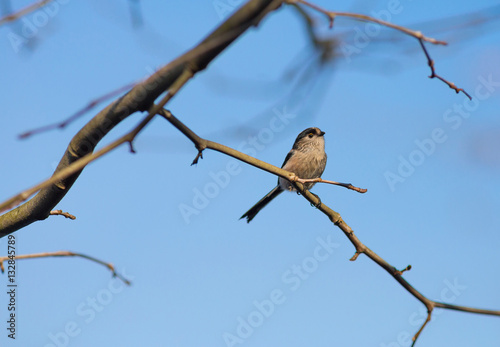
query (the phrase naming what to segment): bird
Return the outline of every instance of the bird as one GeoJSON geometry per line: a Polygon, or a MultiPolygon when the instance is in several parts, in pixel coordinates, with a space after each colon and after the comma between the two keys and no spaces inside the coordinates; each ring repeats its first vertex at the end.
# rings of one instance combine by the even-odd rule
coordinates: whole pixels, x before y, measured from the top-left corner
{"type": "MultiPolygon", "coordinates": [[[[300,178],[305,179],[319,178],[323,173],[326,166],[327,156],[325,152],[325,144],[324,137],[325,133],[316,127],[310,127],[301,132],[297,137],[292,148],[287,155],[281,167],[283,169],[292,172],[300,178]]],[[[245,213],[239,219],[247,218],[247,224],[256,216],[258,212],[268,204],[272,200],[284,191],[296,191],[295,187],[285,178],[279,177],[277,185],[266,195],[245,213]]],[[[305,189],[309,190],[314,186],[315,182],[304,183],[305,189]]]]}

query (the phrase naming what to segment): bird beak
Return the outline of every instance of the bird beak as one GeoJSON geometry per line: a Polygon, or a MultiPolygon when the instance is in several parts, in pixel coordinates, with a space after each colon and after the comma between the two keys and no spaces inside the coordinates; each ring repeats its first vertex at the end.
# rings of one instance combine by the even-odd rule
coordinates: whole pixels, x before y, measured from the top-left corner
{"type": "Polygon", "coordinates": [[[321,131],[319,135],[322,136],[326,135],[325,134],[325,132],[321,131]]]}

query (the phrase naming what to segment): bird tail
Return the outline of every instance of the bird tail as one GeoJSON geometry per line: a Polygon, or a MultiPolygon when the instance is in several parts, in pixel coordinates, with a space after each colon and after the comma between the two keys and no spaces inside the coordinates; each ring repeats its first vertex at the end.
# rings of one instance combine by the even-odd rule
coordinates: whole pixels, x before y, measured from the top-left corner
{"type": "Polygon", "coordinates": [[[249,223],[256,215],[259,211],[263,208],[272,200],[281,193],[283,192],[283,189],[278,185],[265,196],[260,200],[251,208],[244,214],[239,218],[241,219],[246,217],[247,219],[247,223],[249,223]]]}

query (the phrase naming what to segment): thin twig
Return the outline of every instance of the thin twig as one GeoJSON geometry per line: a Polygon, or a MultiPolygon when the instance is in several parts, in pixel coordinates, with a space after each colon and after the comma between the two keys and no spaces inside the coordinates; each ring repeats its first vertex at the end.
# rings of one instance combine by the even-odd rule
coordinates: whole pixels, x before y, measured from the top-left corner
{"type": "Polygon", "coordinates": [[[435,301],[434,304],[436,308],[440,308],[459,311],[471,313],[481,314],[488,315],[493,315],[497,316],[500,315],[500,311],[495,311],[475,308],[445,303],[435,301]]]}
{"type": "Polygon", "coordinates": [[[436,74],[434,64],[434,62],[430,56],[427,49],[424,44],[424,41],[434,44],[441,45],[447,45],[447,42],[428,37],[422,34],[422,32],[414,30],[369,16],[355,13],[345,12],[339,12],[329,11],[305,0],[288,0],[288,3],[293,4],[300,3],[326,15],[329,19],[329,24],[332,28],[335,17],[346,17],[367,22],[371,22],[397,30],[418,40],[427,59],[431,72],[430,78],[436,78],[448,85],[452,89],[457,93],[462,92],[470,99],[472,100],[471,96],[463,89],[457,87],[454,83],[447,80],[441,76],[436,74]]]}
{"type": "MultiPolygon", "coordinates": [[[[24,259],[28,259],[50,257],[79,257],[84,258],[102,265],[108,268],[112,272],[112,276],[118,278],[122,281],[127,285],[131,285],[131,282],[119,273],[116,271],[115,267],[111,264],[90,256],[81,253],[77,253],[69,251],[59,251],[55,252],[51,252],[23,255],[16,255],[14,260],[24,259]]],[[[8,256],[0,257],[0,269],[3,274],[5,270],[3,262],[13,259],[8,256]]]]}
{"type": "Polygon", "coordinates": [[[304,179],[297,177],[293,178],[290,179],[294,181],[302,183],[302,184],[307,183],[323,183],[341,186],[358,192],[361,193],[366,193],[368,189],[361,188],[354,186],[350,183],[342,183],[334,181],[322,179],[323,178],[304,179]]]}
{"type": "Polygon", "coordinates": [[[464,90],[465,89],[459,88],[452,82],[451,82],[436,74],[435,70],[434,61],[430,56],[426,47],[422,39],[418,38],[419,42],[428,62],[428,66],[429,66],[431,70],[431,74],[428,78],[436,78],[440,80],[446,84],[458,94],[460,92],[464,93],[471,101],[472,97],[464,90]]]}
{"type": "Polygon", "coordinates": [[[304,0],[295,0],[294,3],[301,3],[319,12],[325,14],[329,18],[330,22],[330,26],[332,26],[334,21],[335,17],[346,17],[351,18],[362,21],[369,22],[373,22],[378,24],[384,26],[397,30],[421,40],[429,42],[433,44],[444,45],[448,44],[444,41],[438,40],[433,38],[427,37],[419,31],[414,30],[382,20],[369,16],[356,13],[344,12],[339,12],[329,11],[322,8],[316,5],[304,0]]]}
{"type": "Polygon", "coordinates": [[[61,215],[67,218],[74,220],[76,219],[76,216],[73,215],[67,212],[63,212],[62,210],[54,210],[50,212],[50,215],[61,215]]]}
{"type": "Polygon", "coordinates": [[[412,339],[413,342],[412,343],[411,347],[414,347],[416,343],[418,338],[425,327],[428,323],[429,322],[430,322],[433,309],[432,305],[429,310],[429,307],[428,309],[428,313],[426,319],[420,328],[415,334],[412,339]]]}
{"type": "Polygon", "coordinates": [[[398,270],[396,273],[400,275],[401,275],[405,272],[411,270],[412,266],[410,265],[407,266],[407,267],[401,270],[398,270]]]}
{"type": "Polygon", "coordinates": [[[71,123],[86,113],[91,110],[100,103],[110,98],[129,90],[141,81],[135,81],[137,82],[130,83],[117,89],[107,93],[91,101],[85,106],[63,121],[39,127],[25,132],[18,135],[18,139],[25,139],[31,136],[55,129],[63,129],[71,123]]]}
{"type": "Polygon", "coordinates": [[[38,2],[37,2],[30,5],[14,13],[8,15],[2,18],[0,18],[0,25],[16,20],[29,13],[30,13],[54,0],[43,0],[38,2]]]}

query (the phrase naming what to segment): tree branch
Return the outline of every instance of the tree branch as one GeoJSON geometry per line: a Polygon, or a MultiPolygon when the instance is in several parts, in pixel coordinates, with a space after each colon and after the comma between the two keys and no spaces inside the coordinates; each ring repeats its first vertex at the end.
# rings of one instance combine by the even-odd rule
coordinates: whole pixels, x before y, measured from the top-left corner
{"type": "Polygon", "coordinates": [[[40,190],[36,196],[22,205],[0,216],[0,238],[37,221],[47,218],[50,212],[61,200],[67,193],[87,164],[106,153],[126,142],[131,143],[135,136],[150,120],[157,110],[150,109],[156,99],[165,91],[172,88],[173,84],[187,71],[194,74],[205,69],[207,65],[235,40],[251,27],[256,25],[269,13],[279,8],[284,0],[252,0],[244,5],[224,22],[199,44],[173,61],[163,67],[144,81],[137,84],[124,96],[113,102],[102,110],[79,131],[71,141],[52,177],[46,181],[13,197],[0,205],[0,213],[28,199],[31,195],[40,190]],[[133,113],[148,110],[153,111],[132,131],[123,137],[93,154],[95,147],[104,136],[119,123],[133,113]]]}
{"type": "Polygon", "coordinates": [[[301,195],[319,210],[327,216],[334,225],[341,229],[344,234],[354,246],[356,250],[355,255],[349,260],[354,261],[360,254],[364,254],[391,275],[402,287],[423,304],[425,305],[428,311],[428,315],[427,319],[413,338],[414,344],[431,317],[432,312],[435,307],[489,315],[500,316],[500,310],[490,310],[473,308],[448,304],[435,301],[427,298],[402,277],[403,273],[411,269],[411,265],[402,270],[397,269],[361,242],[354,233],[350,226],[343,220],[339,213],[331,209],[323,201],[319,206],[320,198],[305,189],[303,185],[294,174],[240,152],[231,148],[215,142],[201,138],[171,113],[170,111],[162,109],[159,114],[167,120],[190,139],[194,144],[198,151],[197,158],[199,158],[201,153],[204,149],[211,149],[222,153],[249,164],[260,169],[289,180],[296,188],[301,195]]]}
{"type": "MultiPolygon", "coordinates": [[[[136,85],[125,95],[109,105],[84,126],[71,141],[52,178],[19,194],[0,205],[0,211],[4,211],[27,199],[36,192],[40,191],[37,195],[26,203],[0,217],[0,238],[35,221],[44,219],[50,214],[53,207],[64,197],[87,164],[125,143],[129,143],[133,151],[132,142],[138,134],[151,120],[158,113],[163,116],[195,144],[198,152],[193,164],[197,163],[203,151],[207,148],[223,153],[266,171],[289,180],[294,184],[299,192],[311,203],[317,206],[320,201],[318,197],[304,189],[303,183],[308,182],[291,173],[218,143],[201,138],[163,108],[181,87],[196,73],[204,69],[222,51],[250,27],[257,24],[266,15],[280,6],[283,1],[273,0],[252,0],[247,3],[197,46],[164,67],[144,81],[136,85]],[[131,131],[102,149],[94,153],[95,146],[110,130],[128,116],[136,112],[148,110],[148,115],[131,131]],[[156,106],[154,102],[165,90],[169,91],[156,106]]],[[[407,282],[402,276],[410,267],[399,271],[362,243],[338,213],[323,203],[317,208],[331,220],[333,224],[340,228],[353,245],[356,251],[351,260],[355,261],[360,254],[364,254],[385,270],[404,288],[427,307],[428,317],[414,337],[415,342],[431,318],[432,312],[435,307],[489,315],[500,316],[500,311],[479,309],[437,302],[427,298],[407,282]]],[[[434,64],[425,46],[424,41],[436,44],[446,44],[445,42],[426,37],[421,33],[367,16],[358,14],[326,11],[304,0],[289,0],[288,3],[301,3],[327,15],[332,26],[335,17],[342,16],[377,23],[400,31],[418,39],[428,61],[431,72],[430,78],[438,78],[457,92],[461,91],[469,97],[466,92],[435,73],[434,64]]],[[[52,256],[79,256],[99,263],[106,266],[118,277],[112,265],[82,254],[67,252],[57,252],[15,257],[19,259],[52,256]]],[[[47,0],[32,5],[16,14],[0,19],[0,24],[14,19],[33,10],[35,5],[46,4],[47,0]]],[[[321,182],[339,185],[362,192],[361,188],[354,187],[349,184],[321,180],[321,182]]],[[[0,258],[2,269],[5,258],[0,258]]]]}
{"type": "Polygon", "coordinates": [[[369,16],[355,13],[345,12],[339,12],[329,11],[322,8],[316,5],[305,0],[289,0],[288,2],[292,4],[300,3],[313,9],[325,15],[329,18],[330,23],[330,27],[332,27],[336,17],[347,17],[362,21],[371,22],[397,30],[403,32],[403,33],[433,44],[446,45],[448,44],[446,42],[424,36],[420,31],[417,31],[385,21],[369,16]]]}
{"type": "Polygon", "coordinates": [[[462,88],[458,88],[455,84],[436,74],[433,60],[430,56],[424,44],[424,41],[434,44],[441,45],[447,45],[446,41],[441,41],[433,38],[427,37],[420,32],[382,20],[370,16],[354,13],[329,11],[305,0],[288,0],[287,3],[294,4],[300,3],[326,15],[329,19],[330,29],[333,25],[335,17],[346,17],[367,22],[371,22],[397,30],[418,40],[423,51],[427,59],[431,72],[430,78],[437,78],[446,84],[457,93],[462,92],[471,100],[472,100],[471,96],[462,88]]]}
{"type": "Polygon", "coordinates": [[[29,5],[22,9],[14,13],[4,16],[6,17],[0,18],[0,26],[7,23],[18,19],[25,15],[26,15],[49,3],[54,0],[41,0],[41,1],[33,3],[34,4],[29,5]]]}
{"type": "Polygon", "coordinates": [[[100,103],[110,98],[120,94],[129,90],[139,82],[133,82],[105,94],[91,101],[84,107],[73,114],[71,116],[60,122],[50,124],[29,130],[22,133],[17,136],[21,139],[25,139],[31,136],[48,131],[54,129],[63,129],[71,123],[95,107],[100,103]]]}
{"type": "MultiPolygon", "coordinates": [[[[186,69],[172,85],[169,91],[158,105],[153,105],[147,116],[131,131],[115,141],[96,152],[86,155],[60,171],[56,171],[52,177],[29,189],[13,197],[0,205],[0,212],[5,210],[20,202],[24,201],[36,192],[47,187],[60,184],[61,180],[81,171],[86,165],[107,153],[115,149],[125,143],[129,143],[132,152],[134,152],[132,145],[133,141],[138,134],[152,119],[156,114],[177,92],[193,75],[192,71],[186,69]]],[[[0,218],[0,223],[2,220],[3,214],[0,218]]],[[[0,230],[1,233],[5,230],[0,230]]]]}
{"type": "Polygon", "coordinates": [[[303,184],[306,183],[323,183],[335,185],[340,186],[356,191],[360,193],[366,193],[367,189],[356,187],[354,186],[350,183],[342,183],[329,180],[326,180],[321,178],[305,179],[300,178],[296,177],[298,178],[292,179],[296,182],[299,182],[303,184]]]}
{"type": "MultiPolygon", "coordinates": [[[[56,252],[52,252],[40,253],[24,255],[16,255],[15,257],[16,261],[20,259],[28,259],[50,257],[80,257],[95,262],[104,266],[108,268],[112,272],[112,276],[118,278],[126,284],[129,285],[132,283],[116,271],[114,266],[110,263],[105,262],[96,258],[80,253],[76,253],[68,251],[58,251],[56,252]]],[[[2,274],[6,271],[2,262],[10,260],[9,256],[0,257],[0,267],[2,274]]]]}
{"type": "Polygon", "coordinates": [[[419,37],[419,42],[428,62],[428,66],[429,66],[431,70],[431,74],[428,78],[436,78],[440,80],[446,84],[458,94],[460,92],[464,93],[471,101],[472,97],[463,89],[457,87],[454,83],[447,80],[439,75],[436,74],[435,70],[434,61],[430,56],[427,49],[424,44],[423,40],[419,37]]]}
{"type": "Polygon", "coordinates": [[[428,306],[428,313],[426,319],[420,328],[415,334],[412,339],[412,341],[413,341],[411,346],[414,347],[416,343],[418,338],[423,330],[431,319],[433,308],[434,307],[429,308],[428,306]]]}
{"type": "MultiPolygon", "coordinates": [[[[144,81],[137,84],[125,95],[109,105],[84,126],[71,141],[52,178],[0,204],[0,212],[5,211],[28,199],[31,195],[39,191],[37,195],[24,204],[0,217],[0,238],[36,221],[46,219],[51,211],[69,190],[87,164],[125,142],[129,143],[133,152],[132,141],[137,134],[154,116],[155,112],[151,112],[136,129],[98,152],[91,154],[97,144],[110,130],[124,119],[135,112],[149,110],[154,101],[177,80],[182,73],[190,71],[194,74],[204,69],[223,50],[250,27],[258,24],[268,13],[277,9],[285,0],[251,0],[238,10],[197,46],[165,66],[144,81]]],[[[366,21],[371,21],[403,32],[419,39],[431,69],[431,78],[438,78],[457,91],[465,92],[435,73],[434,64],[425,47],[423,41],[439,44],[445,43],[425,36],[418,32],[367,16],[357,14],[327,11],[304,0],[287,0],[291,4],[301,3],[325,14],[333,21],[335,16],[344,16],[366,21]]],[[[194,165],[202,155],[204,147],[200,144],[199,152],[193,162],[194,165]]],[[[64,127],[68,122],[64,122],[52,126],[64,127]]],[[[338,184],[356,190],[347,184],[338,184]]],[[[42,1],[37,4],[46,4],[42,1]]],[[[87,108],[95,106],[91,104],[87,108]]]]}

